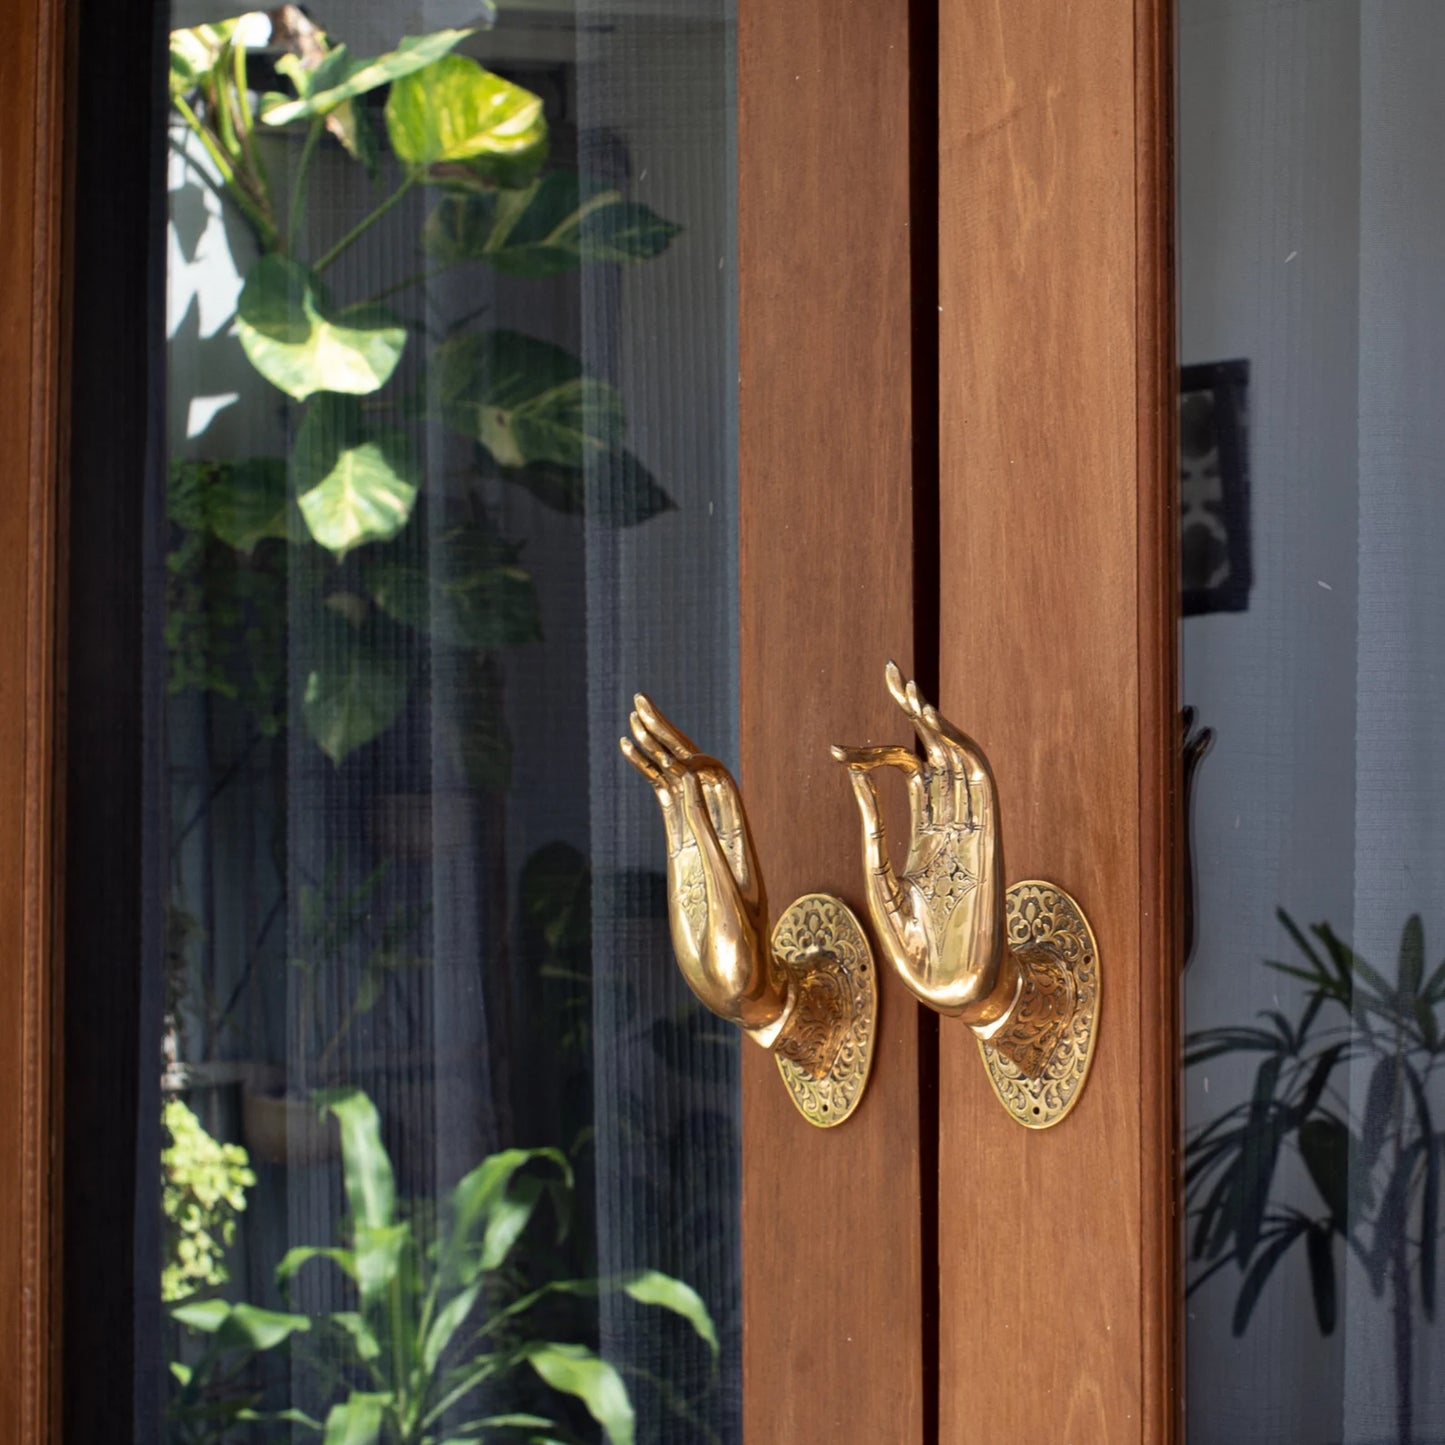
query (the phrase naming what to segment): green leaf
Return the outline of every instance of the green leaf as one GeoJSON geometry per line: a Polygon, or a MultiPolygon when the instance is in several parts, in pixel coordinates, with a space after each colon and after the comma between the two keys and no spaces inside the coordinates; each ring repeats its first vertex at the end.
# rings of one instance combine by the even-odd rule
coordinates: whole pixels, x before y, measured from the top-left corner
{"type": "Polygon", "coordinates": [[[716,1356],[719,1352],[719,1344],[714,1323],[700,1295],[689,1285],[669,1275],[647,1269],[622,1281],[623,1291],[640,1303],[670,1310],[687,1320],[716,1356]]]}
{"type": "Polygon", "coordinates": [[[444,1352],[475,1306],[481,1290],[481,1283],[476,1283],[456,1294],[438,1312],[426,1335],[422,1350],[422,1366],[428,1378],[433,1375],[444,1352]]]}
{"type": "Polygon", "coordinates": [[[169,86],[172,97],[182,96],[202,86],[228,55],[237,26],[243,16],[223,21],[170,31],[169,39],[169,86]]]}
{"type": "Polygon", "coordinates": [[[394,1402],[392,1394],[364,1393],[356,1392],[346,1402],[332,1407],[326,1419],[323,1445],[372,1445],[379,1440],[385,1411],[394,1402]]]}
{"type": "Polygon", "coordinates": [[[438,1266],[442,1278],[470,1285],[480,1270],[495,1267],[472,1257],[475,1237],[480,1228],[485,1236],[490,1233],[493,1216],[505,1203],[518,1173],[532,1163],[547,1162],[559,1169],[568,1188],[572,1186],[572,1173],[564,1155],[558,1149],[509,1149],[490,1155],[458,1182],[450,1196],[451,1224],[438,1266]]]}
{"type": "Polygon", "coordinates": [[[389,729],[404,707],[410,690],[410,671],[404,661],[390,654],[352,627],[327,629],[312,640],[319,644],[319,656],[307,673],[301,708],[305,727],[319,747],[336,764],[389,729]]]}
{"type": "Polygon", "coordinates": [[[351,314],[351,324],[344,324],[328,316],[319,282],[308,268],[280,254],[267,254],[251,266],[239,300],[236,325],[242,346],[253,367],[277,388],[299,401],[324,391],[357,395],[375,393],[391,378],[406,345],[407,332],[379,307],[351,314]]]}
{"type": "Polygon", "coordinates": [[[522,1355],[547,1385],[578,1398],[605,1432],[609,1445],[634,1445],[635,1415],[623,1381],[616,1369],[580,1345],[538,1342],[524,1347],[522,1355]]]}
{"type": "Polygon", "coordinates": [[[364,1362],[375,1361],[381,1354],[381,1344],[375,1332],[362,1314],[354,1311],[333,1311],[329,1317],[332,1323],[346,1333],[350,1338],[358,1359],[364,1362]]]}
{"type": "Polygon", "coordinates": [[[339,1247],[297,1246],[288,1250],[276,1268],[275,1274],[278,1285],[284,1286],[306,1263],[318,1259],[325,1260],[335,1265],[354,1282],[357,1278],[356,1261],[353,1251],[339,1247]]]}
{"type": "Polygon", "coordinates": [[[566,841],[555,841],[539,848],[524,863],[518,885],[518,895],[524,917],[541,933],[551,954],[572,963],[578,962],[590,947],[592,938],[591,889],[591,872],[587,857],[566,841]]]}
{"type": "Polygon", "coordinates": [[[583,374],[580,363],[568,352],[547,342],[508,330],[457,335],[438,347],[432,359],[433,386],[445,425],[480,442],[503,467],[519,467],[544,460],[576,468],[619,447],[626,427],[620,395],[608,383],[583,374]]]}
{"type": "Polygon", "coordinates": [[[545,505],[565,514],[580,514],[587,509],[594,520],[606,526],[625,527],[637,525],[676,506],[637,457],[623,448],[589,457],[585,469],[544,461],[520,468],[502,468],[500,475],[506,480],[525,489],[545,505]]]}
{"type": "Polygon", "coordinates": [[[408,437],[399,431],[365,431],[358,404],[351,398],[324,392],[309,404],[296,442],[292,464],[300,511],[313,538],[339,558],[359,545],[391,538],[407,524],[417,495],[417,467],[408,437]]]}
{"type": "Polygon", "coordinates": [[[274,1411],[260,1411],[250,1408],[242,1408],[236,1414],[236,1420],[245,1422],[268,1423],[275,1422],[297,1424],[320,1433],[324,1428],[321,1422],[315,1419],[297,1407],[291,1407],[274,1411]]]}
{"type": "Polygon", "coordinates": [[[266,1352],[288,1339],[293,1334],[310,1330],[311,1322],[308,1316],[266,1310],[244,1303],[235,1303],[214,1299],[175,1307],[171,1312],[173,1318],[183,1325],[215,1336],[217,1348],[237,1348],[266,1352]]]}
{"type": "Polygon", "coordinates": [[[297,89],[297,99],[262,109],[261,119],[271,126],[283,126],[299,118],[326,116],[347,101],[428,66],[449,53],[460,42],[475,32],[471,29],[444,29],[421,36],[404,37],[393,50],[369,60],[351,59],[342,44],[327,53],[325,74],[320,67],[308,72],[297,56],[288,56],[277,62],[277,69],[289,77],[297,89]]]}
{"type": "Polygon", "coordinates": [[[417,172],[431,173],[433,167],[463,163],[484,173],[501,165],[500,175],[513,176],[519,168],[536,168],[545,156],[548,133],[540,97],[491,73],[470,58],[449,55],[394,81],[385,107],[385,119],[393,150],[402,162],[417,172]]]}
{"type": "Polygon", "coordinates": [[[434,564],[439,555],[433,546],[433,572],[400,564],[380,564],[367,572],[367,586],[374,601],[388,615],[449,645],[484,650],[539,640],[542,634],[534,585],[527,571],[515,566],[493,566],[459,576],[434,564]]]}
{"type": "Polygon", "coordinates": [[[375,1227],[361,1224],[354,1226],[354,1252],[356,1260],[358,1286],[363,1306],[386,1294],[396,1281],[411,1242],[411,1228],[408,1222],[375,1227]]]}
{"type": "Polygon", "coordinates": [[[287,513],[287,470],[285,462],[275,458],[251,458],[219,466],[207,494],[207,520],[214,535],[236,550],[250,554],[261,541],[270,539],[287,540],[289,536],[287,513]]]}
{"type": "Polygon", "coordinates": [[[665,250],[681,228],[642,205],[626,201],[617,190],[583,189],[576,172],[557,170],[512,195],[487,194],[446,197],[427,220],[422,239],[429,253],[446,264],[483,260],[502,273],[532,280],[552,276],[586,264],[648,261],[665,250]]]}
{"type": "Polygon", "coordinates": [[[372,1101],[359,1088],[318,1092],[316,1102],[336,1117],[340,1126],[344,1184],[351,1215],[357,1228],[382,1229],[394,1224],[395,1186],[392,1165],[381,1138],[379,1116],[372,1101]]]}

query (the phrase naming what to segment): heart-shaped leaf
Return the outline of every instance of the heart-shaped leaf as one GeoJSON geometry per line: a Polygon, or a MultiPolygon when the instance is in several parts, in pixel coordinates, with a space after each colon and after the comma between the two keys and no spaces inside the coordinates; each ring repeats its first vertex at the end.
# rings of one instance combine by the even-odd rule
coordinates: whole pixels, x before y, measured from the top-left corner
{"type": "MultiPolygon", "coordinates": [[[[405,705],[410,686],[410,674],[405,662],[381,648],[361,630],[339,623],[318,628],[312,642],[317,652],[307,672],[302,701],[302,717],[308,732],[327,756],[336,764],[389,729],[405,705]]],[[[343,1150],[345,1146],[345,1123],[343,1119],[343,1150]]]]}
{"type": "Polygon", "coordinates": [[[375,308],[355,315],[350,325],[331,318],[326,312],[319,283],[309,269],[289,258],[271,253],[257,261],[249,272],[239,300],[236,326],[244,350],[253,367],[278,388],[299,401],[321,391],[358,395],[376,392],[391,378],[406,345],[406,331],[385,312],[375,308]]]}
{"type": "Polygon", "coordinates": [[[625,415],[619,393],[605,381],[584,374],[575,356],[547,342],[509,331],[459,334],[441,345],[433,356],[432,381],[445,425],[480,442],[503,467],[520,467],[538,461],[578,467],[619,447],[625,430],[625,415]]]}
{"type": "Polygon", "coordinates": [[[391,430],[369,433],[363,428],[359,406],[347,398],[325,393],[311,402],[299,433],[293,457],[293,473],[300,511],[313,538],[338,557],[365,543],[389,539],[406,525],[415,502],[417,468],[406,434],[391,430]]]}
{"type": "Polygon", "coordinates": [[[587,512],[593,520],[607,526],[632,527],[676,506],[637,457],[623,448],[589,458],[585,468],[566,467],[550,462],[538,462],[519,469],[503,469],[502,478],[524,488],[545,505],[563,513],[576,514],[587,512]]]}
{"type": "Polygon", "coordinates": [[[534,585],[528,573],[515,565],[491,566],[456,575],[435,570],[431,575],[421,569],[398,564],[382,564],[369,571],[367,586],[375,602],[390,616],[449,645],[484,650],[539,640],[542,634],[534,585]]]}
{"type": "Polygon", "coordinates": [[[681,228],[638,203],[626,202],[616,190],[584,188],[575,172],[558,171],[547,175],[522,191],[446,197],[428,218],[422,238],[429,253],[443,262],[484,261],[505,274],[526,278],[544,278],[590,263],[641,262],[663,252],[681,228]]]}
{"type": "Polygon", "coordinates": [[[393,151],[404,164],[429,179],[445,179],[445,174],[428,174],[436,166],[463,165],[482,169],[500,163],[510,176],[519,167],[536,167],[544,159],[548,134],[540,97],[492,73],[466,57],[449,55],[394,81],[384,111],[393,151]]]}
{"type": "Polygon", "coordinates": [[[308,69],[298,56],[287,56],[278,62],[277,69],[290,78],[298,93],[294,100],[263,108],[262,120],[271,126],[281,126],[301,118],[325,117],[347,101],[423,68],[449,54],[460,42],[475,32],[471,29],[444,29],[424,35],[404,37],[390,52],[367,60],[351,58],[342,44],[329,51],[322,65],[308,69]]]}

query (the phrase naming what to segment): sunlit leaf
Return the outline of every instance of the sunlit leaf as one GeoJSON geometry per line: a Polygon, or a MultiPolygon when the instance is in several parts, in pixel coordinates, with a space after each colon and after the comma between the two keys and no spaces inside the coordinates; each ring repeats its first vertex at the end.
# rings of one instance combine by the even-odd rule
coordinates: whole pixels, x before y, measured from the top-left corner
{"type": "Polygon", "coordinates": [[[353,1252],[348,1249],[337,1247],[307,1246],[297,1246],[288,1250],[278,1265],[275,1272],[278,1284],[285,1285],[305,1264],[314,1260],[323,1260],[333,1264],[354,1281],[356,1277],[356,1264],[353,1252]]]}
{"type": "Polygon", "coordinates": [[[379,308],[353,313],[347,324],[329,316],[319,284],[308,268],[285,256],[269,253],[252,265],[239,299],[236,325],[243,349],[257,371],[280,390],[300,401],[320,391],[360,395],[376,392],[391,378],[406,345],[406,330],[379,308]]]}
{"type": "Polygon", "coordinates": [[[347,101],[423,68],[444,57],[475,30],[469,29],[444,29],[424,35],[403,38],[393,50],[368,60],[351,58],[342,44],[329,51],[324,70],[319,67],[308,71],[297,56],[288,56],[279,61],[276,68],[291,79],[297,90],[297,99],[263,109],[261,119],[271,126],[282,126],[301,118],[326,116],[347,101]]]}
{"type": "Polygon", "coordinates": [[[716,1356],[719,1351],[719,1344],[714,1323],[701,1297],[691,1286],[673,1277],[654,1270],[646,1270],[628,1278],[622,1282],[623,1291],[640,1303],[667,1309],[687,1320],[716,1356]]]}
{"type": "Polygon", "coordinates": [[[332,1406],[326,1419],[323,1445],[372,1445],[380,1439],[385,1410],[392,1400],[391,1394],[366,1394],[357,1392],[352,1394],[346,1402],[332,1406]]]}
{"type": "Polygon", "coordinates": [[[553,1388],[578,1398],[604,1431],[610,1445],[632,1445],[635,1433],[635,1415],[623,1381],[615,1368],[580,1345],[538,1342],[525,1347],[522,1354],[543,1381],[553,1388]]]}
{"type": "Polygon", "coordinates": [[[392,537],[407,524],[416,499],[417,466],[408,436],[396,430],[366,431],[356,401],[326,392],[311,402],[296,441],[292,463],[299,508],[312,538],[339,557],[358,546],[392,537]]]}
{"type": "Polygon", "coordinates": [[[422,69],[404,75],[393,83],[384,109],[389,138],[396,156],[416,172],[431,177],[434,166],[463,165],[485,169],[500,164],[510,176],[519,168],[539,165],[545,154],[548,133],[540,97],[488,71],[472,59],[449,54],[422,69]]]}
{"type": "Polygon", "coordinates": [[[218,1348],[238,1348],[259,1351],[269,1350],[289,1339],[291,1335],[309,1330],[312,1322],[307,1316],[266,1310],[244,1303],[235,1303],[214,1299],[177,1306],[171,1310],[172,1317],[187,1327],[213,1335],[218,1348]]]}
{"type": "Polygon", "coordinates": [[[626,425],[620,394],[606,382],[584,374],[576,357],[549,343],[508,330],[462,334],[442,344],[432,358],[432,383],[445,425],[480,442],[504,468],[546,461],[579,468],[589,458],[604,457],[620,445],[626,425]]]}
{"type": "Polygon", "coordinates": [[[358,1286],[363,1306],[386,1294],[396,1281],[411,1243],[411,1229],[409,1223],[402,1222],[380,1226],[356,1224],[353,1233],[358,1286]]]}
{"type": "Polygon", "coordinates": [[[336,1117],[340,1126],[344,1184],[354,1225],[375,1228],[387,1227],[394,1222],[395,1186],[392,1165],[381,1138],[379,1116],[373,1102],[359,1088],[318,1092],[317,1103],[336,1117]]]}

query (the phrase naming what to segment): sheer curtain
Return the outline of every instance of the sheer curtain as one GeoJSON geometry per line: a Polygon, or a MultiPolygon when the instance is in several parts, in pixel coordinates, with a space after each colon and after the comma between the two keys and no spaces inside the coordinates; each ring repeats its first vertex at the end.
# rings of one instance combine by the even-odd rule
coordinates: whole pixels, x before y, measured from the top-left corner
{"type": "MultiPolygon", "coordinates": [[[[1439,761],[1445,729],[1445,619],[1440,572],[1445,290],[1439,235],[1445,218],[1445,108],[1437,78],[1445,55],[1445,15],[1431,3],[1281,5],[1185,0],[1180,13],[1180,241],[1182,361],[1249,360],[1249,510],[1255,581],[1246,611],[1193,617],[1183,623],[1183,700],[1219,731],[1195,798],[1201,930],[1188,981],[1189,1031],[1302,1025],[1311,985],[1265,961],[1310,971],[1306,947],[1328,954],[1318,924],[1376,970],[1385,991],[1374,994],[1358,974],[1350,1008],[1322,1007],[1281,1075],[1261,1078],[1267,1050],[1226,1049],[1188,1069],[1186,1092],[1190,1140],[1242,1100],[1267,1098],[1277,1079],[1330,1040],[1346,1044],[1314,1109],[1349,1128],[1337,1168],[1326,1160],[1330,1124],[1302,1134],[1280,1113],[1281,1135],[1256,1135],[1253,1168],[1269,1152],[1266,1213],[1328,1221],[1330,1191],[1340,1189],[1335,1223],[1283,1250],[1240,1328],[1241,1299],[1259,1252],[1223,1266],[1189,1298],[1190,1439],[1201,1441],[1445,1439],[1445,1389],[1431,1363],[1441,1344],[1426,1284],[1440,1219],[1426,1136],[1445,1104],[1434,1031],[1440,1003],[1400,1002],[1415,915],[1423,928],[1425,981],[1445,954],[1445,798],[1439,761]],[[1404,1212],[1392,1216],[1391,1181],[1397,1181],[1404,1212]]],[[[1211,1254],[1196,1210],[1189,1221],[1192,1276],[1230,1253],[1211,1254]]]]}

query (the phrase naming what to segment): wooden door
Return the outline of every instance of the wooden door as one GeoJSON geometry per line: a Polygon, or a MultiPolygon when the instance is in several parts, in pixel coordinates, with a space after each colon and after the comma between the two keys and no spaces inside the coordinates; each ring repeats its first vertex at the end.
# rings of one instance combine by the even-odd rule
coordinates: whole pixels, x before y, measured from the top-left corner
{"type": "MultiPolygon", "coordinates": [[[[745,1438],[753,1442],[994,1440],[1163,1441],[1177,1437],[1180,1341],[1175,1188],[1177,1027],[1174,790],[1173,340],[1169,241],[1169,8],[1157,0],[1104,0],[1086,7],[951,0],[848,4],[738,4],[742,781],[775,900],[822,888],[862,905],[854,806],[828,744],[903,742],[881,669],[893,657],[986,746],[1000,777],[1009,877],[1054,877],[1089,908],[1100,942],[1106,988],[1098,1064],[1078,1110],[1049,1134],[1023,1132],[998,1111],[966,1028],[928,1013],[888,976],[874,1077],[859,1115],[838,1131],[805,1128],[759,1050],[744,1065],[745,1438]]],[[[6,1228],[0,1299],[11,1360],[0,1398],[21,1439],[55,1438],[51,1401],[73,1361],[48,1369],[55,1334],[59,1179],[53,1168],[61,953],[48,925],[61,892],[52,859],[56,629],[50,581],[60,557],[54,515],[64,494],[61,336],[64,52],[59,0],[23,0],[5,57],[4,210],[3,445],[5,534],[25,567],[5,569],[6,819],[4,902],[7,1015],[0,1162],[6,1228]]]]}
{"type": "Polygon", "coordinates": [[[1170,287],[1170,7],[1152,0],[1115,0],[1078,7],[943,0],[937,5],[741,6],[745,740],[743,785],[761,812],[765,850],[787,856],[787,886],[827,886],[860,900],[849,800],[824,758],[830,740],[904,741],[880,674],[893,656],[989,751],[999,778],[1009,878],[1050,877],[1076,893],[1096,922],[1105,978],[1099,1062],[1078,1110],[1055,1131],[1028,1133],[999,1110],[967,1028],[923,1012],[890,977],[874,1093],[840,1138],[791,1139],[766,1059],[750,1061],[747,1160],[747,1417],[750,1440],[1167,1441],[1179,1433],[1181,1322],[1175,1178],[1178,978],[1172,808],[1176,784],[1173,302],[1170,287]]]}

